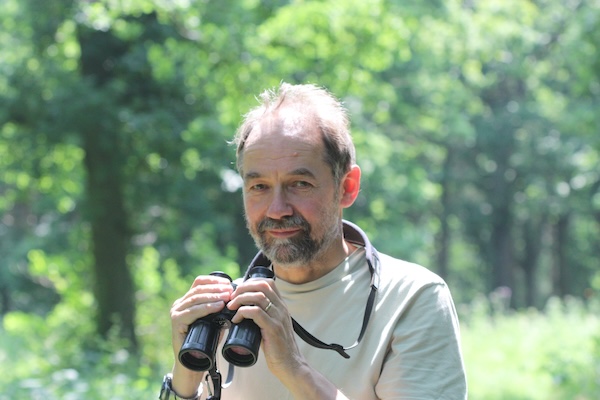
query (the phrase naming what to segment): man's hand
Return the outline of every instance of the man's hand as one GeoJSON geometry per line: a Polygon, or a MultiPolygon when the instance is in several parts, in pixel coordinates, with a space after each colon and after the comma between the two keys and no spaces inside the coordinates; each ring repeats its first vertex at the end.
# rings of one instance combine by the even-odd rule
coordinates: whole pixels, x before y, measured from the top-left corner
{"type": "Polygon", "coordinates": [[[172,383],[173,389],[181,396],[190,397],[197,391],[205,372],[191,371],[183,366],[178,359],[179,352],[188,332],[189,325],[198,319],[222,310],[229,301],[234,288],[226,278],[209,275],[207,276],[198,276],[186,294],[174,302],[170,311],[172,330],[172,343],[175,360],[172,383]]]}

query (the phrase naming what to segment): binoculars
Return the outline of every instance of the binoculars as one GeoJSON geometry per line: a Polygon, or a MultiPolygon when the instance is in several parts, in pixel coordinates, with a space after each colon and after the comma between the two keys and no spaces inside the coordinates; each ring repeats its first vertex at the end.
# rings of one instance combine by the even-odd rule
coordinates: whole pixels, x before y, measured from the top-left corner
{"type": "MultiPolygon", "coordinates": [[[[179,352],[178,357],[180,361],[186,368],[196,371],[205,371],[214,368],[216,364],[215,358],[221,329],[229,329],[229,333],[222,349],[222,356],[233,365],[243,367],[249,367],[256,363],[262,338],[259,327],[251,320],[245,319],[237,324],[232,324],[231,319],[236,313],[226,307],[218,313],[210,314],[197,320],[190,325],[186,338],[179,352]]],[[[274,273],[268,267],[256,266],[250,269],[245,280],[256,278],[262,278],[266,279],[274,277],[274,273]]],[[[232,282],[231,278],[225,273],[216,271],[209,275],[224,277],[232,282]]]]}

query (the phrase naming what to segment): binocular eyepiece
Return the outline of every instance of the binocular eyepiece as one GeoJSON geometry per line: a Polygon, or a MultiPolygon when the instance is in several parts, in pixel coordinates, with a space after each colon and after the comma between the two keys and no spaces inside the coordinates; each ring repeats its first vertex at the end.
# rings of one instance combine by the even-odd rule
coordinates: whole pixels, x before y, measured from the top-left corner
{"type": "MultiPolygon", "coordinates": [[[[257,361],[262,338],[259,327],[252,320],[246,319],[237,324],[232,324],[231,319],[236,313],[226,307],[218,313],[208,315],[193,322],[190,326],[185,340],[178,355],[179,360],[186,368],[196,371],[204,371],[212,369],[215,364],[215,359],[221,328],[229,329],[229,333],[222,349],[223,358],[235,366],[246,367],[254,365],[257,361]]],[[[268,279],[274,277],[274,273],[268,267],[256,266],[249,271],[247,279],[260,278],[268,279]]],[[[209,275],[224,277],[231,282],[232,280],[228,275],[222,272],[214,272],[209,275]]]]}

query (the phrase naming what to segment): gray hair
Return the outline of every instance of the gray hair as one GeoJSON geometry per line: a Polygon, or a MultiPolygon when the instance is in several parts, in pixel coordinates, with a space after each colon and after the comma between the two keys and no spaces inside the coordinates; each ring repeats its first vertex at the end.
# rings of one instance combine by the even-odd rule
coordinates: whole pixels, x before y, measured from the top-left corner
{"type": "Polygon", "coordinates": [[[281,83],[277,89],[265,90],[259,97],[260,105],[252,109],[245,115],[242,123],[236,133],[233,142],[237,147],[236,153],[238,173],[242,174],[243,150],[249,135],[261,121],[283,108],[291,108],[298,111],[301,119],[300,123],[305,124],[312,119],[315,120],[322,137],[325,148],[325,162],[330,166],[335,181],[337,184],[356,162],[355,149],[350,132],[348,114],[346,109],[338,99],[325,89],[311,84],[293,85],[286,83],[281,83]]]}

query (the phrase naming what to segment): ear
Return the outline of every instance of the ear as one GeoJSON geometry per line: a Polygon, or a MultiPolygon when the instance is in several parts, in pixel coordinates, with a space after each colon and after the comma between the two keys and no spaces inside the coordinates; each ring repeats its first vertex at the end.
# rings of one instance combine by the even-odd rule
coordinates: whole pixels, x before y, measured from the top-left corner
{"type": "Polygon", "coordinates": [[[341,186],[342,194],[340,200],[340,205],[344,208],[350,207],[356,199],[359,193],[360,189],[360,185],[361,171],[359,165],[353,165],[348,173],[344,177],[342,181],[341,186]]]}

